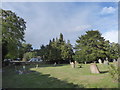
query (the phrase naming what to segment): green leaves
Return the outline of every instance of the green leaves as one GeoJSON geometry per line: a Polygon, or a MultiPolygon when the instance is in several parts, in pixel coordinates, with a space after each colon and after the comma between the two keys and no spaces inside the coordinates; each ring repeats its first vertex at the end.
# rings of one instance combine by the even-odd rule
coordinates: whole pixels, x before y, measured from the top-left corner
{"type": "Polygon", "coordinates": [[[2,44],[3,48],[2,49],[3,53],[2,57],[3,55],[3,59],[6,58],[17,58],[18,56],[18,49],[20,45],[24,40],[24,32],[26,28],[26,24],[25,26],[26,23],[23,18],[21,18],[18,16],[13,12],[9,10],[2,10],[4,9],[1,10],[2,14],[0,14],[0,19],[2,19],[2,24],[1,22],[2,26],[2,44]]]}
{"type": "Polygon", "coordinates": [[[110,47],[109,49],[110,44],[109,46],[109,41],[105,41],[105,39],[103,37],[102,38],[100,33],[97,29],[96,31],[90,30],[92,31],[87,31],[85,35],[83,35],[76,40],[76,44],[77,43],[75,47],[76,50],[75,55],[74,57],[78,57],[75,59],[80,62],[87,61],[94,61],[98,59],[99,58],[105,59],[103,58],[108,57],[109,57],[110,53],[109,51],[110,47]]]}
{"type": "Polygon", "coordinates": [[[58,38],[54,39],[53,37],[53,40],[50,40],[49,45],[43,46],[45,45],[42,45],[40,50],[39,53],[40,57],[41,56],[43,60],[48,61],[50,61],[53,62],[51,61],[55,62],[53,61],[60,62],[58,61],[68,60],[68,61],[72,59],[73,52],[72,48],[72,44],[71,46],[69,39],[67,43],[65,42],[63,36],[61,32],[60,35],[59,40],[58,38]]]}

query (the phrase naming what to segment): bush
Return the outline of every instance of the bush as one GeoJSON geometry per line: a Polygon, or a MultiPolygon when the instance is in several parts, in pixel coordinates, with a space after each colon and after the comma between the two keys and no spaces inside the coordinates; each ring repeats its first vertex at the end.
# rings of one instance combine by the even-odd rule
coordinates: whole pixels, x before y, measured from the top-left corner
{"type": "Polygon", "coordinates": [[[120,74],[120,68],[119,68],[116,66],[112,64],[110,64],[109,67],[109,72],[112,78],[116,81],[120,82],[119,76],[120,74]]]}

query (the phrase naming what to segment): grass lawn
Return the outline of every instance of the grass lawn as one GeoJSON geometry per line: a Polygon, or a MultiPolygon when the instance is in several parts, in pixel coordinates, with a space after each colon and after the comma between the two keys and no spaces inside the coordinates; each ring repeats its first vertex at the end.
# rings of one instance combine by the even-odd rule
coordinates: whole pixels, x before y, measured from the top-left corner
{"type": "MultiPolygon", "coordinates": [[[[3,88],[83,88],[81,87],[86,88],[118,88],[118,83],[112,79],[108,71],[108,66],[103,64],[97,64],[99,69],[102,72],[99,74],[91,74],[90,71],[90,64],[84,64],[82,68],[77,67],[75,68],[71,68],[71,66],[67,64],[65,65],[66,64],[62,65],[62,64],[60,65],[55,67],[52,65],[39,65],[38,69],[37,67],[36,69],[34,65],[27,65],[27,70],[31,70],[32,72],[25,74],[20,75],[16,73],[14,67],[12,66],[4,67],[3,70],[3,88]]],[[[18,69],[22,68],[22,66],[17,66],[18,69]]]]}

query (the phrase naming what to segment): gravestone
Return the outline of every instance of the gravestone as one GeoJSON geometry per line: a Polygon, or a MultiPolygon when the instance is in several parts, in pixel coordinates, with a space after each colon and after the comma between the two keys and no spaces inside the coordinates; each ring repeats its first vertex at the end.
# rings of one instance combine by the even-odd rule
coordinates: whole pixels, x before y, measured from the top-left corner
{"type": "Polygon", "coordinates": [[[74,62],[70,62],[72,68],[75,68],[75,66],[74,62]]]}
{"type": "Polygon", "coordinates": [[[36,64],[36,68],[38,68],[38,66],[40,65],[36,64]]]}
{"type": "Polygon", "coordinates": [[[102,60],[100,59],[98,60],[99,64],[102,64],[102,60]]]}
{"type": "Polygon", "coordinates": [[[76,61],[75,62],[75,67],[77,67],[79,63],[76,61]]]}
{"type": "Polygon", "coordinates": [[[23,71],[20,70],[18,71],[19,75],[23,74],[23,71]]]}
{"type": "Polygon", "coordinates": [[[54,66],[56,66],[56,62],[55,61],[54,66]]]}
{"type": "Polygon", "coordinates": [[[104,63],[105,65],[109,65],[109,61],[108,60],[104,60],[104,63]]]}
{"type": "Polygon", "coordinates": [[[77,60],[76,62],[75,60],[75,64],[78,64],[77,60]]]}
{"type": "Polygon", "coordinates": [[[25,65],[23,65],[23,69],[25,72],[25,65]]]}
{"type": "Polygon", "coordinates": [[[117,61],[115,60],[114,58],[113,63],[117,61]]]}
{"type": "Polygon", "coordinates": [[[106,57],[107,62],[108,60],[108,58],[106,57]]]}
{"type": "Polygon", "coordinates": [[[90,66],[90,69],[91,73],[100,73],[100,72],[96,64],[94,63],[93,62],[90,66]]]}
{"type": "Polygon", "coordinates": [[[118,66],[118,62],[114,59],[113,61],[113,65],[117,67],[118,66]]]}

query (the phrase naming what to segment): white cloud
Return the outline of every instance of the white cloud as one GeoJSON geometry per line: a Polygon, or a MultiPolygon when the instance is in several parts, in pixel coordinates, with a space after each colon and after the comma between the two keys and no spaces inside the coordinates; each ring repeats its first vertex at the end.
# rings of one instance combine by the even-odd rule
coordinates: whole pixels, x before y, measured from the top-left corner
{"type": "Polygon", "coordinates": [[[81,25],[77,26],[70,31],[83,31],[88,30],[93,26],[89,25],[81,25]]]}
{"type": "Polygon", "coordinates": [[[116,16],[113,17],[114,14],[110,16],[103,18],[97,16],[99,12],[98,11],[102,8],[97,3],[89,4],[89,8],[87,3],[83,5],[79,5],[79,3],[75,4],[77,3],[19,3],[19,6],[18,3],[5,3],[3,5],[5,9],[9,9],[15,12],[16,12],[17,15],[25,19],[27,27],[26,34],[25,32],[25,37],[26,43],[30,43],[32,44],[34,48],[40,48],[38,47],[42,44],[47,44],[51,38],[59,37],[59,33],[63,33],[65,40],[70,40],[72,44],[75,44],[75,40],[87,30],[97,30],[95,29],[105,32],[104,30],[108,30],[107,31],[110,29],[114,30],[118,30],[114,27],[116,27],[116,16]],[[115,25],[114,23],[115,21],[115,25]]]}
{"type": "Polygon", "coordinates": [[[105,39],[111,41],[109,42],[114,42],[118,43],[118,30],[113,30],[103,33],[103,35],[102,35],[105,39]]]}
{"type": "Polygon", "coordinates": [[[101,12],[102,16],[104,14],[113,14],[116,10],[116,8],[112,7],[104,7],[101,12]]]}

